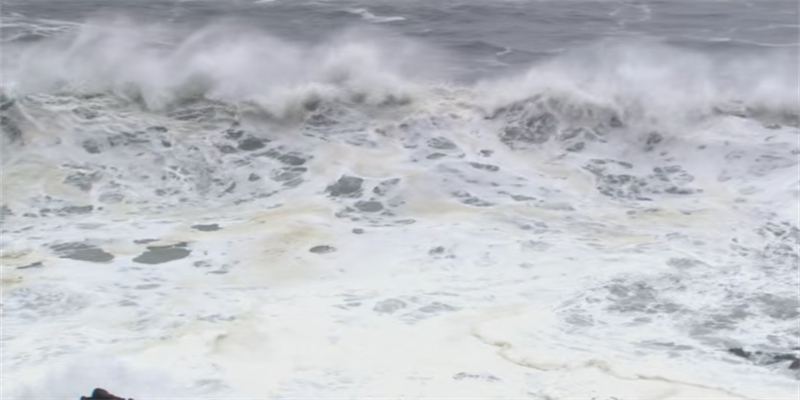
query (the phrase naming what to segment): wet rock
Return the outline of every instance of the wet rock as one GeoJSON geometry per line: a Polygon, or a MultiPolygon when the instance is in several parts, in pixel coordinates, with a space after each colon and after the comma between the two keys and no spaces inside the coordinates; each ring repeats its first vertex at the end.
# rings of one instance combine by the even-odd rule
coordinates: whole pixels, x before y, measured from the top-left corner
{"type": "Polygon", "coordinates": [[[383,314],[391,314],[399,310],[407,307],[407,304],[401,300],[397,299],[387,299],[377,303],[373,308],[373,311],[383,314]]]}
{"type": "Polygon", "coordinates": [[[154,265],[173,261],[185,258],[189,256],[191,252],[185,248],[188,245],[185,243],[180,243],[170,246],[149,246],[145,252],[133,259],[134,262],[138,263],[154,265]]]}
{"type": "Polygon", "coordinates": [[[378,212],[384,209],[382,203],[375,201],[359,201],[354,204],[354,207],[363,212],[378,212]]]}
{"type": "Polygon", "coordinates": [[[268,142],[267,140],[253,137],[249,137],[242,140],[238,143],[238,149],[245,151],[252,151],[260,149],[265,147],[268,142]]]}
{"type": "Polygon", "coordinates": [[[318,245],[320,246],[315,246],[309,249],[309,252],[317,254],[322,254],[331,253],[336,251],[336,248],[328,245],[318,245]]]}
{"type": "Polygon", "coordinates": [[[200,231],[208,232],[212,231],[216,231],[222,229],[219,225],[215,223],[216,224],[199,224],[191,226],[191,228],[200,231]]]}
{"type": "Polygon", "coordinates": [[[110,261],[114,259],[114,255],[110,254],[95,246],[86,243],[78,242],[71,243],[64,243],[51,246],[51,249],[62,258],[72,259],[82,261],[95,262],[102,263],[110,261]]]}
{"type": "Polygon", "coordinates": [[[499,171],[499,167],[495,165],[479,163],[475,162],[471,162],[470,165],[474,168],[482,170],[490,171],[491,172],[495,172],[499,171]]]}
{"type": "Polygon", "coordinates": [[[362,194],[362,189],[363,179],[361,178],[349,176],[342,176],[337,182],[327,187],[326,190],[332,197],[351,197],[349,198],[360,197],[362,194]]]}
{"type": "MultiPolygon", "coordinates": [[[[90,397],[81,396],[80,400],[126,400],[126,399],[111,394],[107,391],[101,388],[95,388],[90,397]]],[[[132,398],[127,400],[133,400],[132,398]]]]}

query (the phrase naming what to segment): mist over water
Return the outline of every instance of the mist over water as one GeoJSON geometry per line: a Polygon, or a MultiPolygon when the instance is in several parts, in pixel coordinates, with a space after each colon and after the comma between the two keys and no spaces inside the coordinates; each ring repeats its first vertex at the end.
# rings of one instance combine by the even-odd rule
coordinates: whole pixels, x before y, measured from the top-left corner
{"type": "Polygon", "coordinates": [[[11,398],[75,398],[99,387],[133,398],[217,398],[464,397],[562,399],[795,398],[799,375],[788,366],[800,356],[798,283],[799,111],[797,5],[790,2],[509,1],[375,2],[230,1],[144,2],[41,1],[4,3],[2,14],[2,210],[3,393],[11,398]]]}

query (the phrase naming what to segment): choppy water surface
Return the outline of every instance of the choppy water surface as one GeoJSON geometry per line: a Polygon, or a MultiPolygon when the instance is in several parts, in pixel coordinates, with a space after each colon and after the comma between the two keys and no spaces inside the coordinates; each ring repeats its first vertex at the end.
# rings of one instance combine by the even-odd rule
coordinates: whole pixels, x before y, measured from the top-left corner
{"type": "Polygon", "coordinates": [[[98,386],[134,398],[425,398],[644,399],[797,398],[799,373],[789,367],[800,356],[798,110],[798,3],[791,1],[140,1],[38,1],[5,1],[0,15],[2,47],[2,389],[4,398],[75,398],[98,386]]]}

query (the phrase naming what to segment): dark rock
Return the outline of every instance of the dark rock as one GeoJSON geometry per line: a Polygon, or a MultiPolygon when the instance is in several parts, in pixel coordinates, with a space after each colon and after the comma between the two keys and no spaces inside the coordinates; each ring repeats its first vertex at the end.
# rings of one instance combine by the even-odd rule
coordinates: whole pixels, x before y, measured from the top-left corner
{"type": "Polygon", "coordinates": [[[353,204],[357,209],[363,212],[376,212],[380,211],[384,209],[383,205],[379,202],[375,201],[360,201],[353,204]]]}
{"type": "Polygon", "coordinates": [[[325,245],[318,245],[320,246],[315,246],[310,249],[309,248],[309,252],[317,254],[322,254],[331,253],[336,251],[336,248],[331,246],[325,245]]]}
{"type": "Polygon", "coordinates": [[[251,151],[259,149],[264,148],[268,141],[266,140],[253,137],[249,137],[240,141],[238,145],[238,149],[245,151],[251,151]]]}
{"type": "Polygon", "coordinates": [[[200,231],[208,232],[209,231],[216,231],[221,229],[219,225],[215,223],[216,224],[200,224],[191,226],[191,228],[200,231]]]}
{"type": "MultiPolygon", "coordinates": [[[[95,388],[90,397],[81,396],[80,400],[126,400],[126,399],[111,394],[105,390],[101,388],[95,388]]],[[[133,400],[132,398],[127,400],[133,400]]]]}
{"type": "Polygon", "coordinates": [[[337,182],[327,187],[326,190],[332,197],[360,197],[362,193],[362,189],[363,179],[361,178],[349,176],[342,176],[337,182]]]}
{"type": "Polygon", "coordinates": [[[185,242],[170,246],[149,246],[145,252],[133,259],[134,262],[145,264],[159,264],[182,259],[188,257],[191,252],[185,248],[187,244],[185,242]]]}

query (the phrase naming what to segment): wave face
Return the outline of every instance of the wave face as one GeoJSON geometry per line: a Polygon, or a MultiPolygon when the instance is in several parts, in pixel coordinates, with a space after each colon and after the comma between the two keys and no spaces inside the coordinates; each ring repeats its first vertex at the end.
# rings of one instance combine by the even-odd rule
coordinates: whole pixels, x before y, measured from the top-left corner
{"type": "Polygon", "coordinates": [[[65,1],[4,3],[2,38],[2,234],[4,390],[16,398],[75,397],[98,385],[128,397],[310,397],[463,396],[557,398],[786,398],[796,390],[798,374],[788,366],[798,357],[799,164],[797,8],[785,2],[745,4],[620,2],[401,2],[121,2],[110,5],[65,1]]]}

